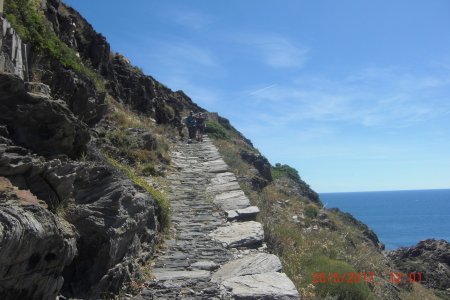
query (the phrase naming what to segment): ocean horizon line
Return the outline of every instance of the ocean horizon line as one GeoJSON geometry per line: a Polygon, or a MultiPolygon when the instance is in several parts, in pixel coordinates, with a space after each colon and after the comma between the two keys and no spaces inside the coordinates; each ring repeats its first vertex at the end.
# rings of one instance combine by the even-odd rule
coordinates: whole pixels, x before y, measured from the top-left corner
{"type": "Polygon", "coordinates": [[[378,193],[389,192],[405,192],[412,191],[410,192],[425,191],[437,191],[450,190],[450,186],[446,188],[429,188],[413,189],[409,189],[389,190],[372,190],[352,191],[347,191],[327,192],[316,192],[320,195],[325,194],[339,194],[358,193],[375,193],[380,192],[378,193]]]}

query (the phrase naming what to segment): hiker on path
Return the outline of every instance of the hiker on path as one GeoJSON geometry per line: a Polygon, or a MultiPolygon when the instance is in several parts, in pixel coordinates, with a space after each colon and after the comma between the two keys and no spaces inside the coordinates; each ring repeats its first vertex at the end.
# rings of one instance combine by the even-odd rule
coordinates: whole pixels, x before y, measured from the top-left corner
{"type": "Polygon", "coordinates": [[[179,115],[177,116],[179,117],[175,117],[173,121],[174,127],[178,130],[179,136],[182,141],[184,140],[183,125],[183,121],[179,115]]]}
{"type": "Polygon", "coordinates": [[[188,128],[189,135],[189,139],[195,139],[196,137],[196,121],[194,117],[194,113],[192,110],[189,115],[186,119],[186,125],[188,128]]]}
{"type": "Polygon", "coordinates": [[[203,113],[199,112],[195,117],[196,122],[197,134],[197,141],[203,141],[203,135],[205,131],[205,125],[206,115],[203,113]]]}

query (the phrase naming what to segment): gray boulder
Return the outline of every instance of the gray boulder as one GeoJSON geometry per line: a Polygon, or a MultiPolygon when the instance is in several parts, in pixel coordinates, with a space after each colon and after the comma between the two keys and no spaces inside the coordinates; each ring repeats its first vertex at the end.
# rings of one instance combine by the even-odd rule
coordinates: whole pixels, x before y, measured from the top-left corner
{"type": "Polygon", "coordinates": [[[42,207],[37,198],[28,191],[18,190],[4,177],[0,177],[0,299],[10,300],[17,299],[55,299],[61,289],[64,280],[61,274],[66,265],[70,264],[76,253],[76,240],[72,226],[42,207]]]}
{"type": "Polygon", "coordinates": [[[86,150],[86,145],[90,138],[88,127],[82,122],[76,118],[63,101],[54,100],[43,94],[26,93],[24,82],[18,77],[12,74],[0,73],[0,122],[8,126],[10,137],[16,144],[22,145],[33,150],[38,154],[45,155],[65,154],[71,157],[75,157],[86,150]]]}

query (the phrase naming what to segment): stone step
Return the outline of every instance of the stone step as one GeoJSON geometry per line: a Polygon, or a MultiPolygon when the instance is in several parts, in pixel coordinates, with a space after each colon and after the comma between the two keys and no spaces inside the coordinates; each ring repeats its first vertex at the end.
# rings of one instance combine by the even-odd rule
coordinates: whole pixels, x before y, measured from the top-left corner
{"type": "Polygon", "coordinates": [[[254,248],[262,245],[264,238],[264,233],[262,224],[252,221],[248,221],[250,222],[233,223],[228,226],[220,227],[209,235],[215,240],[222,243],[226,248],[234,248],[245,247],[254,248]]]}
{"type": "Polygon", "coordinates": [[[243,209],[233,210],[226,211],[228,221],[238,220],[239,221],[245,221],[256,220],[257,215],[260,211],[258,207],[254,206],[250,206],[248,207],[243,209]]]}
{"type": "Polygon", "coordinates": [[[226,211],[231,210],[235,210],[245,208],[250,206],[250,202],[248,198],[247,198],[242,190],[235,190],[237,191],[232,191],[221,193],[215,196],[214,199],[214,204],[218,205],[222,210],[226,211]]]}
{"type": "Polygon", "coordinates": [[[175,270],[164,268],[154,268],[152,274],[154,277],[155,282],[156,281],[177,280],[181,279],[185,280],[192,279],[208,279],[209,281],[211,273],[209,271],[201,270],[183,271],[175,270]]]}
{"type": "Polygon", "coordinates": [[[239,276],[230,278],[222,282],[222,285],[231,291],[233,299],[263,299],[286,300],[292,300],[299,299],[299,295],[293,283],[284,273],[272,272],[262,274],[239,276]]]}

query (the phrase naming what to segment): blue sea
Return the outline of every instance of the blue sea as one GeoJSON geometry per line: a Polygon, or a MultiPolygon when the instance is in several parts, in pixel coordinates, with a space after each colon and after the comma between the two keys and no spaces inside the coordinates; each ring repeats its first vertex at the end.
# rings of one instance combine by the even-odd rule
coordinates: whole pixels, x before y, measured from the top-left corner
{"type": "Polygon", "coordinates": [[[387,250],[391,250],[403,246],[412,246],[417,244],[421,240],[429,238],[442,239],[450,241],[450,189],[443,189],[441,190],[421,190],[399,191],[367,192],[333,193],[321,193],[320,197],[323,203],[328,208],[336,207],[343,211],[351,213],[355,217],[369,226],[377,235],[381,242],[385,244],[387,250]]]}

